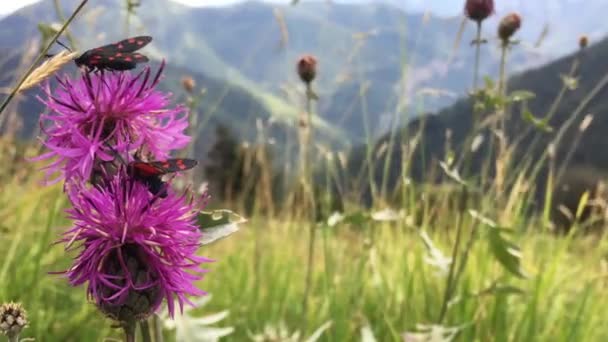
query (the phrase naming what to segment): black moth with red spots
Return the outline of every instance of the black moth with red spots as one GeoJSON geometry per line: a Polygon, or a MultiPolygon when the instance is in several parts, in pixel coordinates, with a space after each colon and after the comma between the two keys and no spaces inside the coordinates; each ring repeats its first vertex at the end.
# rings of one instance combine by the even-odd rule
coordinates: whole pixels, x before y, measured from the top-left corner
{"type": "Polygon", "coordinates": [[[144,55],[135,52],[150,43],[153,37],[148,36],[138,36],[122,40],[119,42],[99,47],[86,51],[79,57],[75,59],[75,63],[79,67],[83,66],[87,67],[89,71],[100,70],[98,71],[109,70],[113,70],[120,71],[134,69],[138,63],[143,63],[148,62],[148,58],[144,55]]]}
{"type": "Polygon", "coordinates": [[[167,183],[162,181],[161,176],[171,173],[188,170],[193,168],[199,163],[195,160],[191,159],[168,159],[170,160],[161,161],[147,162],[137,161],[129,163],[128,170],[129,174],[145,184],[151,193],[165,199],[167,195],[167,183]]]}

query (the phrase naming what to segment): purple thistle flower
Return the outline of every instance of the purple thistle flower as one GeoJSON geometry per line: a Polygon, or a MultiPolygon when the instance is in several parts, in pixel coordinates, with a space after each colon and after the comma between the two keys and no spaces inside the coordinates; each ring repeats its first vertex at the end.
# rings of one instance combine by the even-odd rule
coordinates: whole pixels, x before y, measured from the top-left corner
{"type": "Polygon", "coordinates": [[[56,181],[73,178],[87,180],[99,162],[113,160],[117,153],[124,157],[139,149],[160,160],[169,157],[170,152],[187,146],[190,138],[183,133],[188,125],[185,107],[181,106],[171,109],[165,109],[169,102],[168,96],[156,90],[164,65],[164,61],[154,78],[151,77],[151,69],[147,67],[137,75],[126,72],[116,73],[83,73],[79,79],[57,78],[59,85],[53,92],[48,84],[45,88],[47,98],[41,101],[50,109],[50,113],[41,116],[40,123],[49,122],[49,126],[41,128],[46,137],[43,143],[50,151],[33,160],[40,160],[52,159],[51,163],[45,167],[48,177],[59,174],[56,181]]]}
{"type": "Polygon", "coordinates": [[[194,282],[202,278],[201,264],[212,260],[197,256],[201,235],[197,225],[198,204],[169,190],[169,196],[161,200],[150,193],[145,185],[129,178],[123,170],[100,185],[93,187],[78,183],[68,183],[67,192],[74,208],[66,210],[74,222],[72,228],[65,233],[61,241],[67,243],[66,250],[81,249],[72,267],[65,272],[71,285],[76,286],[89,282],[87,292],[102,312],[114,319],[123,322],[135,319],[144,319],[157,310],[164,297],[170,316],[174,314],[174,299],[178,302],[181,312],[184,303],[192,304],[186,296],[204,295],[205,292],[195,287],[194,282]]]}

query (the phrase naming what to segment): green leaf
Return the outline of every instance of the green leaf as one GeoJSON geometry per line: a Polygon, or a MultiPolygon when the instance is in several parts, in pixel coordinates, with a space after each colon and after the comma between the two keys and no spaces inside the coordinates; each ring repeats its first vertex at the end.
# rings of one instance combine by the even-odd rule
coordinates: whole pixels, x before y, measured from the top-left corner
{"type": "Polygon", "coordinates": [[[519,90],[512,92],[509,96],[509,100],[512,102],[521,102],[529,100],[535,98],[535,94],[529,91],[523,90],[519,90]]]}
{"type": "Polygon", "coordinates": [[[305,342],[315,342],[320,339],[321,335],[328,329],[330,328],[333,323],[331,320],[325,323],[315,330],[308,339],[305,340],[305,342]]]}
{"type": "Polygon", "coordinates": [[[450,266],[452,262],[451,258],[445,256],[441,250],[437,248],[432,240],[424,230],[419,234],[423,241],[428,253],[425,257],[425,262],[430,265],[434,267],[438,270],[438,275],[447,275],[449,271],[450,266]]]}
{"type": "Polygon", "coordinates": [[[355,225],[361,225],[367,223],[371,219],[369,214],[365,212],[361,211],[358,211],[344,216],[343,222],[355,225]]]}
{"type": "Polygon", "coordinates": [[[201,243],[204,245],[210,244],[218,240],[228,237],[239,230],[238,224],[246,222],[244,218],[234,212],[227,210],[216,210],[214,211],[200,211],[198,215],[198,222],[199,228],[202,233],[201,243]]]}
{"type": "Polygon", "coordinates": [[[469,185],[461,178],[458,169],[454,168],[455,169],[450,169],[449,164],[448,166],[444,161],[440,162],[440,166],[448,177],[460,184],[466,187],[469,185]]]}
{"type": "Polygon", "coordinates": [[[492,289],[492,293],[496,294],[509,295],[525,295],[526,293],[524,290],[518,287],[512,285],[504,284],[496,284],[496,286],[492,289]]]}
{"type": "Polygon", "coordinates": [[[522,111],[522,118],[527,122],[533,125],[538,129],[545,132],[549,133],[553,131],[553,128],[549,125],[548,120],[548,118],[546,118],[540,119],[535,117],[528,109],[522,111]]]}
{"type": "Polygon", "coordinates": [[[351,224],[349,225],[360,226],[371,221],[373,219],[371,215],[367,212],[361,211],[355,211],[355,212],[344,214],[337,212],[335,212],[328,218],[326,223],[329,227],[333,227],[340,223],[351,224]]]}
{"type": "Polygon", "coordinates": [[[589,201],[589,197],[590,195],[589,191],[585,191],[581,197],[577,208],[575,217],[578,221],[580,219],[582,215],[585,208],[586,208],[589,201]]]}
{"type": "Polygon", "coordinates": [[[488,232],[488,237],[490,249],[492,253],[497,260],[507,271],[520,278],[527,278],[527,276],[522,269],[521,262],[522,256],[520,248],[516,245],[503,237],[500,229],[490,228],[488,232]]]}
{"type": "Polygon", "coordinates": [[[493,282],[490,286],[479,291],[472,293],[465,293],[464,295],[456,297],[449,302],[448,305],[450,307],[466,300],[479,298],[484,296],[495,295],[524,295],[527,293],[525,291],[517,287],[510,285],[493,282]]]}
{"type": "Polygon", "coordinates": [[[47,45],[56,34],[57,34],[59,30],[56,25],[51,25],[43,23],[39,23],[38,26],[38,31],[40,32],[41,38],[41,43],[40,50],[42,51],[43,47],[47,45]]]}
{"type": "Polygon", "coordinates": [[[502,235],[512,233],[512,230],[503,227],[499,227],[497,223],[491,219],[486,217],[474,210],[469,210],[469,214],[478,221],[489,228],[487,236],[491,251],[494,256],[504,268],[513,274],[521,278],[527,278],[521,267],[521,259],[522,257],[520,248],[513,243],[505,239],[502,235]]]}
{"type": "Polygon", "coordinates": [[[577,78],[565,75],[561,75],[561,78],[564,85],[570,90],[574,90],[578,88],[578,80],[577,78]]]}

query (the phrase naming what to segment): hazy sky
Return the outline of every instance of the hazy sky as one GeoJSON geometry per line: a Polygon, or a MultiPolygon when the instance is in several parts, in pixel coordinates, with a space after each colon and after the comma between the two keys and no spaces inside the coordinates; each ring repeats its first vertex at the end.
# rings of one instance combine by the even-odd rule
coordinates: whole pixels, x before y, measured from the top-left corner
{"type": "MultiPolygon", "coordinates": [[[[40,1],[41,0],[0,0],[0,15],[10,13],[24,6],[40,1]]],[[[219,5],[229,4],[239,2],[242,0],[172,0],[184,4],[195,6],[202,6],[206,5],[210,6],[219,5]]],[[[277,2],[288,2],[288,0],[284,0],[282,1],[278,0],[277,2]]],[[[49,1],[51,0],[44,0],[49,1]]]]}
{"type": "MultiPolygon", "coordinates": [[[[463,5],[466,0],[383,0],[389,2],[403,4],[407,5],[407,8],[414,9],[431,10],[437,14],[450,15],[456,15],[462,12],[463,5]]],[[[585,0],[502,0],[497,2],[498,11],[508,11],[516,9],[520,9],[530,5],[530,1],[537,4],[543,4],[546,10],[550,10],[556,6],[567,3],[579,3],[584,4],[585,0]]],[[[41,0],[0,0],[0,15],[12,12],[19,8],[41,0]]],[[[245,0],[171,0],[181,3],[193,6],[213,6],[231,4],[244,1],[245,0]]],[[[332,0],[335,2],[378,2],[382,0],[332,0]]],[[[291,0],[263,0],[272,2],[288,4],[291,0]]],[[[47,2],[52,0],[43,0],[47,2]]],[[[303,2],[308,0],[300,0],[303,2]]]]}

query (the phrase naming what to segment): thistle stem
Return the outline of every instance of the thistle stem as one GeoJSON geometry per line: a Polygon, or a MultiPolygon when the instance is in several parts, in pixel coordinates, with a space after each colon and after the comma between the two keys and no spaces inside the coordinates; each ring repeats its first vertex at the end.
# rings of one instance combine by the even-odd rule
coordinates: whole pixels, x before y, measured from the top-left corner
{"type": "Polygon", "coordinates": [[[463,166],[464,167],[463,172],[466,174],[472,162],[472,156],[473,152],[470,147],[479,130],[479,117],[480,113],[478,109],[475,105],[478,93],[477,93],[480,63],[480,54],[482,42],[482,21],[477,21],[477,31],[474,43],[475,47],[475,57],[474,72],[472,97],[473,103],[473,109],[471,125],[473,131],[467,137],[463,145],[463,151],[462,156],[457,163],[458,167],[463,166]]]}
{"type": "Polygon", "coordinates": [[[152,336],[151,338],[150,328],[148,320],[141,320],[139,324],[143,342],[152,342],[152,336]]]}
{"type": "Polygon", "coordinates": [[[163,338],[161,322],[159,317],[155,314],[153,317],[153,323],[154,341],[157,342],[163,342],[163,338]]]}
{"type": "MultiPolygon", "coordinates": [[[[506,169],[508,162],[506,153],[507,147],[506,118],[508,104],[503,104],[498,112],[499,117],[497,123],[493,125],[495,130],[499,133],[498,140],[498,147],[495,164],[496,170],[495,180],[496,190],[496,194],[500,197],[503,189],[506,169]]],[[[506,77],[506,60],[509,47],[509,41],[503,41],[501,48],[501,53],[500,70],[498,88],[498,94],[501,98],[505,98],[507,93],[506,86],[507,82],[506,77]]]]}
{"type": "Polygon", "coordinates": [[[25,81],[35,68],[45,56],[51,47],[57,40],[67,28],[70,23],[74,20],[76,16],[82,9],[89,0],[83,0],[80,4],[47,45],[39,55],[11,92],[4,100],[0,108],[0,116],[10,102],[14,97],[19,89],[25,81]]]}
{"type": "Polygon", "coordinates": [[[304,316],[307,311],[308,298],[312,282],[314,254],[316,235],[315,225],[316,211],[314,192],[312,189],[312,173],[310,167],[310,140],[312,133],[312,103],[314,91],[312,91],[310,82],[308,82],[306,92],[306,121],[302,139],[302,173],[303,183],[306,196],[305,198],[310,206],[309,211],[309,233],[307,267],[305,282],[305,287],[302,306],[304,316]]]}
{"type": "Polygon", "coordinates": [[[482,27],[482,23],[481,21],[477,21],[477,31],[475,44],[476,46],[475,56],[474,75],[473,91],[477,90],[479,74],[480,60],[480,48],[482,43],[481,41],[482,27]]]}
{"type": "Polygon", "coordinates": [[[132,321],[130,322],[126,322],[123,328],[125,333],[125,341],[128,342],[135,342],[136,321],[132,321]]]}

